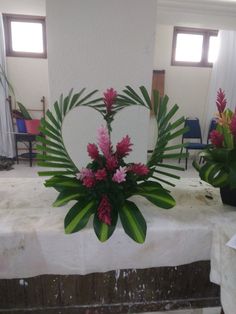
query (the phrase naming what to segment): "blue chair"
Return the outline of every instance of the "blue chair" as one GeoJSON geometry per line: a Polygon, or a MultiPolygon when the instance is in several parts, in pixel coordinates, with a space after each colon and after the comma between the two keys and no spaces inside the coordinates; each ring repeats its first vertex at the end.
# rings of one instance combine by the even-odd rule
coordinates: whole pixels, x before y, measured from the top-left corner
{"type": "MultiPolygon", "coordinates": [[[[184,143],[186,139],[187,140],[192,139],[200,141],[198,142],[189,142],[189,140],[186,146],[185,145],[186,153],[188,153],[190,149],[191,150],[202,150],[206,148],[207,146],[207,144],[202,143],[202,135],[199,120],[198,118],[194,118],[194,119],[187,118],[185,121],[185,127],[188,127],[189,129],[182,137],[182,143],[184,143]]],[[[188,157],[189,156],[186,156],[185,163],[185,169],[187,169],[188,157]]],[[[179,163],[181,159],[180,157],[179,161],[179,163]]]]}

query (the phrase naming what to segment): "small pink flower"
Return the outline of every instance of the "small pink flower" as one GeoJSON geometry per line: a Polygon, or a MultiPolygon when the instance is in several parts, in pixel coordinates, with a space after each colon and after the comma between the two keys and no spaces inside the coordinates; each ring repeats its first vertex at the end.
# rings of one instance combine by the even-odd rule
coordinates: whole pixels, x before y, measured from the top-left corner
{"type": "Polygon", "coordinates": [[[107,90],[103,95],[104,95],[104,99],[103,99],[107,109],[107,113],[111,113],[112,106],[115,102],[117,97],[117,92],[112,88],[108,89],[107,90]]]}
{"type": "Polygon", "coordinates": [[[111,212],[112,208],[108,198],[106,195],[103,195],[103,196],[99,205],[98,210],[98,216],[99,220],[105,223],[106,224],[111,225],[111,212]]]}
{"type": "Polygon", "coordinates": [[[219,131],[215,130],[213,130],[210,134],[210,138],[211,142],[215,147],[220,148],[223,146],[224,137],[219,131]]]}
{"type": "Polygon", "coordinates": [[[99,153],[98,148],[96,144],[92,144],[90,142],[87,146],[87,150],[88,154],[91,158],[91,159],[95,160],[98,159],[99,155],[99,153]]]}
{"type": "Polygon", "coordinates": [[[96,182],[95,177],[85,177],[82,182],[84,183],[82,184],[88,188],[92,188],[94,186],[96,182]]]}
{"type": "Polygon", "coordinates": [[[76,178],[79,180],[82,180],[86,177],[93,177],[94,175],[92,170],[87,168],[82,168],[79,173],[76,174],[76,178]]]}
{"type": "Polygon", "coordinates": [[[230,129],[236,141],[236,109],[235,111],[230,124],[230,129]]]}
{"type": "Polygon", "coordinates": [[[118,166],[118,162],[117,158],[113,155],[109,156],[108,156],[106,160],[106,168],[111,171],[117,168],[118,166]]]}
{"type": "Polygon", "coordinates": [[[217,92],[217,98],[216,103],[218,110],[220,114],[224,112],[227,102],[226,98],[225,97],[225,93],[220,87],[219,90],[217,92]]]}
{"type": "Polygon", "coordinates": [[[130,142],[130,138],[127,134],[121,141],[117,143],[116,148],[116,153],[118,157],[118,158],[122,158],[126,156],[132,151],[131,146],[134,145],[130,142]]]}
{"type": "Polygon", "coordinates": [[[146,165],[139,163],[134,163],[136,164],[132,164],[129,168],[129,171],[131,171],[136,174],[141,176],[146,175],[149,173],[149,169],[146,165]]]}
{"type": "Polygon", "coordinates": [[[106,169],[105,168],[97,170],[97,173],[96,171],[95,176],[96,180],[101,181],[106,179],[107,177],[106,169]]]}
{"type": "Polygon", "coordinates": [[[126,167],[120,167],[119,170],[118,168],[112,178],[113,181],[119,183],[126,181],[126,174],[127,170],[126,167]]]}
{"type": "Polygon", "coordinates": [[[110,154],[111,148],[111,144],[109,135],[108,130],[106,127],[102,126],[98,129],[98,133],[97,137],[98,141],[98,145],[105,157],[109,156],[110,154]]]}

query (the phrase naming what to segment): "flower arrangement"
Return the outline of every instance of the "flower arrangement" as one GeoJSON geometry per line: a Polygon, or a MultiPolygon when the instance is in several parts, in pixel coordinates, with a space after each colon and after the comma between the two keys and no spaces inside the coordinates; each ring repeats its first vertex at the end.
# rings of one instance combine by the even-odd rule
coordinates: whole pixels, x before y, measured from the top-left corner
{"type": "Polygon", "coordinates": [[[163,175],[178,179],[179,177],[171,173],[159,169],[171,169],[183,170],[183,168],[163,163],[164,159],[179,157],[180,153],[171,153],[171,150],[183,148],[182,144],[172,146],[168,144],[170,140],[184,133],[187,129],[183,127],[184,117],[180,118],[172,123],[171,120],[178,109],[176,104],[169,112],[167,109],[168,97],[160,98],[158,92],[154,90],[154,108],[158,129],[158,134],[155,148],[146,165],[141,163],[126,163],[125,159],[132,150],[131,138],[127,134],[114,147],[111,142],[112,122],[117,112],[130,105],[142,105],[151,111],[152,103],[147,91],[144,87],[140,87],[141,96],[128,86],[119,96],[112,87],[103,94],[103,98],[90,99],[96,91],[84,96],[84,89],[73,95],[71,90],[68,96],[55,103],[53,112],[47,111],[46,115],[47,119],[42,119],[40,129],[44,137],[39,135],[36,139],[44,145],[37,145],[38,155],[38,165],[52,168],[56,168],[60,170],[41,171],[38,175],[53,176],[45,182],[45,187],[53,187],[60,193],[53,206],[61,206],[73,200],[75,203],[66,215],[64,223],[66,233],[70,234],[79,231],[85,226],[92,215],[94,230],[99,240],[105,242],[114,232],[119,217],[125,231],[134,241],[142,244],[145,240],[147,227],[146,222],[140,210],[130,198],[134,195],[142,196],[155,205],[165,209],[173,208],[175,201],[166,188],[162,187],[161,183],[173,185],[173,183],[163,179],[163,175]],[[89,106],[101,113],[107,125],[99,127],[97,138],[97,144],[88,142],[87,151],[91,161],[85,168],[78,169],[68,154],[64,144],[61,130],[63,121],[67,113],[79,106],[89,106]],[[155,174],[162,174],[161,179],[155,174]]]}
{"type": "Polygon", "coordinates": [[[236,108],[234,112],[226,107],[227,103],[227,100],[225,96],[225,92],[220,88],[217,93],[216,105],[218,110],[216,117],[217,126],[215,130],[210,133],[210,139],[211,143],[210,147],[200,154],[204,157],[205,163],[203,166],[201,166],[195,162],[195,167],[199,172],[201,179],[209,183],[215,187],[222,187],[229,186],[231,189],[236,188],[236,108]]]}

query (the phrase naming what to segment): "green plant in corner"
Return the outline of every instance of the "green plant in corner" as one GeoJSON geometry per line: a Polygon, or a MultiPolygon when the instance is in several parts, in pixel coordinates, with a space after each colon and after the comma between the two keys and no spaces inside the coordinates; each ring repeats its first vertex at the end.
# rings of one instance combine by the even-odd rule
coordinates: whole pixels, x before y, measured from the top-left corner
{"type": "Polygon", "coordinates": [[[132,149],[131,140],[127,134],[114,148],[111,142],[112,122],[119,111],[131,106],[142,106],[148,110],[152,108],[151,99],[145,87],[141,86],[138,93],[128,85],[120,95],[111,88],[106,91],[103,98],[93,98],[97,90],[85,95],[85,88],[74,95],[72,89],[66,98],[62,97],[54,104],[53,111],[47,111],[46,118],[41,120],[40,130],[44,136],[38,136],[37,140],[42,143],[37,146],[38,154],[38,165],[56,169],[52,170],[39,172],[40,176],[52,176],[45,183],[45,187],[53,187],[60,193],[53,206],[62,206],[73,200],[74,204],[67,214],[64,221],[66,234],[76,232],[85,227],[89,219],[93,216],[94,231],[101,242],[105,241],[113,234],[119,217],[125,231],[134,241],[141,243],[145,241],[147,225],[145,220],[137,205],[129,198],[135,194],[145,198],[156,206],[166,209],[173,208],[175,201],[168,190],[160,184],[175,185],[168,180],[163,179],[163,175],[178,180],[179,176],[172,174],[171,170],[184,170],[183,168],[163,162],[167,159],[180,157],[179,153],[171,152],[183,148],[183,144],[169,145],[170,141],[183,134],[187,129],[183,127],[184,117],[171,122],[178,108],[177,104],[169,110],[167,109],[168,97],[160,98],[158,91],[153,92],[155,117],[158,132],[156,144],[153,152],[146,165],[139,163],[126,163],[125,158],[132,149]],[[107,125],[98,129],[98,144],[88,144],[87,149],[91,162],[84,168],[78,169],[70,157],[65,147],[62,135],[62,126],[64,119],[69,112],[81,106],[87,106],[95,109],[102,115],[107,125]]]}
{"type": "Polygon", "coordinates": [[[204,157],[205,163],[201,166],[195,161],[193,165],[199,172],[200,178],[215,187],[219,187],[221,188],[228,187],[231,189],[236,189],[236,110],[233,112],[229,109],[226,108],[227,101],[225,97],[225,92],[220,88],[217,93],[217,97],[216,104],[218,109],[217,120],[217,125],[216,130],[211,131],[210,137],[212,145],[207,149],[199,155],[204,157]]]}

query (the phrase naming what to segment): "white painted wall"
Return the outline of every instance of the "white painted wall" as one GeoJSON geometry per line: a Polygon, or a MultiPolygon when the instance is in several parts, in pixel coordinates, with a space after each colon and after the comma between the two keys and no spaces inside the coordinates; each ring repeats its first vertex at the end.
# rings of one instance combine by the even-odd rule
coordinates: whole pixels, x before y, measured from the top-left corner
{"type": "MultiPolygon", "coordinates": [[[[76,90],[86,86],[89,90],[97,88],[101,91],[109,87],[113,87],[119,91],[127,84],[137,87],[143,84],[150,89],[153,64],[154,39],[156,8],[156,0],[147,1],[139,0],[102,0],[98,1],[86,0],[51,0],[46,3],[47,18],[50,97],[52,101],[56,100],[62,92],[67,93],[72,87],[76,90]]],[[[132,127],[132,140],[135,145],[135,152],[132,156],[133,160],[146,161],[148,119],[149,113],[134,108],[131,112],[127,112],[124,117],[120,117],[120,122],[115,128],[115,141],[128,132],[132,127]]],[[[77,145],[78,135],[86,138],[85,143],[89,142],[94,136],[94,126],[99,123],[97,118],[88,117],[87,120],[83,120],[81,127],[78,123],[79,113],[75,112],[72,119],[68,118],[64,127],[64,137],[73,158],[77,163],[79,153],[77,145]],[[91,132],[85,133],[84,123],[92,126],[91,132]]],[[[86,150],[86,147],[80,147],[81,150],[86,150]]],[[[88,161],[82,160],[83,165],[88,161]]]]}
{"type": "MultiPolygon", "coordinates": [[[[48,100],[48,64],[47,59],[29,58],[7,57],[7,65],[8,75],[11,82],[15,90],[17,100],[23,103],[28,108],[41,108],[41,104],[40,100],[44,95],[48,100]]],[[[45,7],[45,0],[0,0],[0,12],[5,13],[13,14],[17,14],[36,15],[45,16],[46,12],[45,7]]],[[[31,114],[36,117],[36,114],[31,114]]]]}

